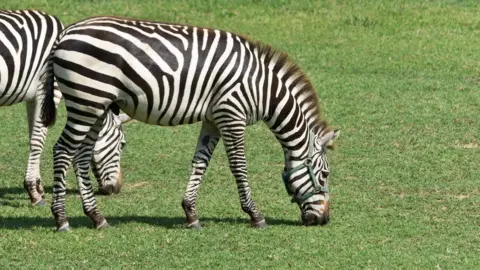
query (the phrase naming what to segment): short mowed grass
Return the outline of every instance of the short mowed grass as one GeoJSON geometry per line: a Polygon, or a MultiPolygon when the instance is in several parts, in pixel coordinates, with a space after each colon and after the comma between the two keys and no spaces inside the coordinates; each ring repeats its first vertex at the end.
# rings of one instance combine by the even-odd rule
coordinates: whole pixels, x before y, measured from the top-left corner
{"type": "MultiPolygon", "coordinates": [[[[480,8],[475,1],[225,1],[85,1],[61,0],[55,1],[3,0],[0,7],[7,9],[37,8],[58,16],[66,25],[92,15],[114,15],[218,28],[244,34],[288,52],[309,76],[320,96],[325,118],[342,131],[337,150],[328,153],[331,170],[331,223],[325,227],[300,227],[298,206],[291,204],[281,179],[283,160],[281,148],[264,124],[249,126],[246,143],[249,177],[255,200],[271,226],[266,230],[248,229],[248,216],[241,210],[234,180],[229,170],[224,148],[220,145],[216,151],[199,193],[198,209],[205,231],[186,230],[180,202],[188,180],[190,165],[200,126],[158,127],[135,122],[126,124],[127,145],[122,158],[124,185],[119,196],[97,197],[99,207],[113,228],[97,232],[82,211],[76,182],[71,171],[68,177],[67,213],[72,229],[72,233],[55,233],[49,206],[31,208],[22,184],[28,152],[28,135],[24,105],[0,108],[0,265],[2,269],[19,268],[97,269],[101,268],[210,269],[346,269],[365,268],[480,269],[480,135],[478,129],[480,118],[480,8]]],[[[51,202],[52,164],[52,146],[59,136],[65,121],[65,107],[59,109],[60,119],[50,131],[42,161],[42,176],[47,189],[47,205],[51,202]]]]}

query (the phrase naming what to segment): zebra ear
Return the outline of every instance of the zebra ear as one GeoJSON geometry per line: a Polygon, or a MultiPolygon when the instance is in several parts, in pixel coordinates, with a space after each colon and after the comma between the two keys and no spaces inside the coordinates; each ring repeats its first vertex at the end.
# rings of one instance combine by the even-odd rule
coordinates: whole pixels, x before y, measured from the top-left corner
{"type": "Polygon", "coordinates": [[[338,138],[340,134],[340,130],[338,128],[337,130],[331,131],[318,138],[317,139],[317,144],[329,148],[333,148],[334,139],[338,138]]]}

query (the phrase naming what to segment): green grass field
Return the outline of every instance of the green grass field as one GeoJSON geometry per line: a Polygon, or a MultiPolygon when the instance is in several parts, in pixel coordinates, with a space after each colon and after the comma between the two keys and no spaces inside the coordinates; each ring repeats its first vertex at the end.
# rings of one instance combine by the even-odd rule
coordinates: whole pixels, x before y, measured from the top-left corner
{"type": "MultiPolygon", "coordinates": [[[[310,77],[320,96],[326,119],[343,131],[336,150],[330,154],[331,223],[325,227],[304,227],[299,225],[299,208],[290,202],[281,179],[283,157],[281,148],[263,123],[251,126],[247,135],[248,170],[254,197],[270,226],[266,231],[248,228],[249,218],[241,210],[234,180],[229,170],[223,146],[218,146],[199,194],[198,211],[206,230],[196,231],[185,229],[183,211],[180,204],[186,184],[200,125],[162,128],[135,122],[125,125],[127,144],[122,160],[124,183],[120,196],[96,197],[101,211],[114,228],[102,231],[93,230],[91,222],[83,213],[75,179],[70,171],[67,209],[72,233],[55,233],[49,206],[32,208],[22,186],[28,152],[27,125],[24,105],[0,108],[0,269],[100,269],[154,269],[358,269],[420,268],[425,269],[480,269],[480,135],[478,130],[480,105],[480,6],[474,1],[449,0],[437,1],[291,1],[287,0],[243,1],[172,1],[2,0],[0,8],[11,9],[37,8],[56,15],[66,24],[94,15],[115,15],[212,27],[245,34],[289,53],[310,77]]],[[[52,148],[65,122],[65,110],[62,106],[59,121],[50,131],[42,165],[43,180],[49,190],[52,182],[52,148]]],[[[52,196],[49,192],[46,197],[49,205],[52,196]]]]}

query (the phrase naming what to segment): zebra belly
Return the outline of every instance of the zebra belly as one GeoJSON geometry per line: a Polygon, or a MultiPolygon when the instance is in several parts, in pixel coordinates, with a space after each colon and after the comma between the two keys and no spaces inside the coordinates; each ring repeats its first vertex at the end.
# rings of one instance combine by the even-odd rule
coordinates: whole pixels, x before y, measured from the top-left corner
{"type": "Polygon", "coordinates": [[[0,106],[8,105],[12,105],[24,101],[28,97],[30,98],[34,96],[35,92],[35,89],[27,89],[26,84],[30,81],[19,79],[19,71],[21,68],[20,61],[19,57],[13,61],[5,62],[0,54],[0,106]],[[7,68],[7,64],[14,67],[14,69],[10,70],[7,68]],[[13,65],[14,62],[17,65],[13,65]]]}
{"type": "Polygon", "coordinates": [[[25,101],[29,101],[33,100],[35,96],[37,91],[36,87],[31,87],[27,90],[23,90],[18,91],[15,89],[0,89],[0,106],[7,106],[16,104],[25,101]]]}

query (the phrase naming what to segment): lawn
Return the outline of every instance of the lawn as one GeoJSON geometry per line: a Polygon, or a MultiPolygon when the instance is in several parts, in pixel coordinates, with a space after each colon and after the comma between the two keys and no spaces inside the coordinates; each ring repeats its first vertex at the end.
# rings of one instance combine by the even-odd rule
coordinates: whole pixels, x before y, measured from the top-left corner
{"type": "MultiPolygon", "coordinates": [[[[92,15],[114,15],[211,27],[241,33],[288,52],[310,77],[320,97],[325,117],[342,132],[337,149],[329,153],[332,222],[326,227],[300,227],[298,206],[291,204],[281,179],[283,157],[281,148],[264,124],[249,126],[246,143],[249,176],[254,196],[270,227],[264,231],[248,228],[249,218],[241,210],[234,180],[229,170],[223,146],[218,147],[200,190],[197,210],[206,229],[199,231],[186,229],[180,203],[187,183],[190,165],[200,125],[163,128],[135,122],[126,124],[127,145],[122,158],[124,185],[119,196],[97,196],[99,207],[113,228],[97,232],[82,211],[75,180],[71,171],[68,177],[67,213],[72,229],[72,233],[55,233],[49,206],[31,208],[22,184],[28,153],[28,134],[24,104],[0,108],[0,269],[87,269],[141,269],[197,269],[350,269],[365,268],[480,269],[480,138],[479,134],[480,84],[480,6],[474,1],[339,1],[252,1],[170,1],[2,0],[1,8],[10,9],[36,8],[57,15],[66,25],[92,15]]],[[[50,131],[42,161],[42,176],[47,188],[47,203],[51,202],[52,148],[65,122],[65,109],[61,105],[59,121],[50,131]]]]}

